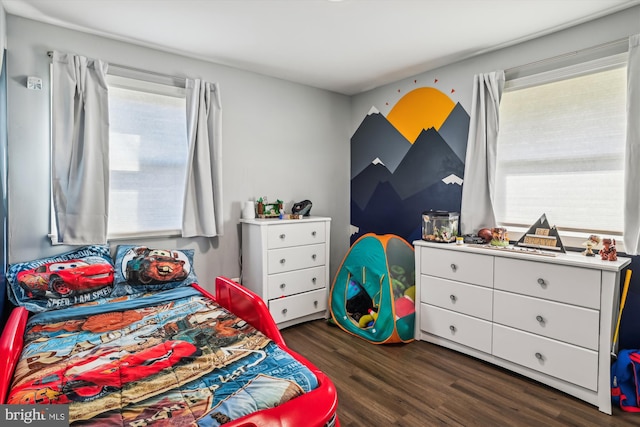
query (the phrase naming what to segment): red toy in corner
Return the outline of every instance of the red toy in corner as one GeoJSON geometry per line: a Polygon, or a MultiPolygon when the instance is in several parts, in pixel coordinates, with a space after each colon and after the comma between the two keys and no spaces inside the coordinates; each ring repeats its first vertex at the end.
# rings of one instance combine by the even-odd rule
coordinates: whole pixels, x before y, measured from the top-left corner
{"type": "Polygon", "coordinates": [[[602,240],[603,248],[599,252],[602,260],[614,261],[617,260],[617,251],[615,245],[615,239],[606,238],[602,240]]]}

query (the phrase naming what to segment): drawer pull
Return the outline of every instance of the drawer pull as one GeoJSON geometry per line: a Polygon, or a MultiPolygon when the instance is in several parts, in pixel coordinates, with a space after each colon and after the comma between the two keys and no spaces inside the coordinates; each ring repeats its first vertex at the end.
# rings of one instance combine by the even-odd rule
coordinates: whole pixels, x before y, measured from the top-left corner
{"type": "Polygon", "coordinates": [[[316,260],[317,256],[316,254],[313,254],[312,257],[313,260],[316,260]]]}
{"type": "Polygon", "coordinates": [[[311,235],[314,237],[318,234],[317,233],[316,231],[312,231],[311,235]]]}
{"type": "Polygon", "coordinates": [[[535,354],[536,359],[541,360],[539,361],[543,361],[544,359],[543,355],[541,353],[537,352],[535,354]]]}
{"type": "Polygon", "coordinates": [[[281,289],[285,289],[286,285],[285,283],[282,283],[280,286],[281,289]]]}
{"type": "Polygon", "coordinates": [[[315,308],[319,307],[318,306],[318,301],[316,300],[315,299],[314,303],[313,303],[315,308]]]}
{"type": "Polygon", "coordinates": [[[450,299],[452,302],[456,302],[457,298],[456,296],[452,294],[451,296],[450,294],[450,299]]]}
{"type": "Polygon", "coordinates": [[[280,239],[283,239],[284,240],[286,236],[284,233],[279,235],[280,239]]]}
{"type": "Polygon", "coordinates": [[[452,333],[455,333],[456,331],[456,327],[454,325],[450,325],[449,328],[452,333]]]}
{"type": "Polygon", "coordinates": [[[541,315],[537,315],[536,318],[536,320],[540,323],[544,323],[545,321],[545,320],[541,315]]]}
{"type": "Polygon", "coordinates": [[[453,264],[453,262],[450,266],[452,271],[455,272],[456,272],[457,268],[456,264],[453,264]]]}
{"type": "Polygon", "coordinates": [[[280,260],[281,265],[282,264],[285,264],[286,260],[286,258],[285,260],[284,258],[280,260]]]}
{"type": "Polygon", "coordinates": [[[285,308],[283,310],[282,308],[282,313],[284,316],[287,312],[287,309],[285,308]]]}
{"type": "Polygon", "coordinates": [[[546,283],[544,279],[542,278],[538,278],[537,281],[538,284],[543,287],[546,287],[546,283]]]}
{"type": "Polygon", "coordinates": [[[317,280],[316,277],[313,277],[311,280],[313,284],[315,284],[317,280]]]}

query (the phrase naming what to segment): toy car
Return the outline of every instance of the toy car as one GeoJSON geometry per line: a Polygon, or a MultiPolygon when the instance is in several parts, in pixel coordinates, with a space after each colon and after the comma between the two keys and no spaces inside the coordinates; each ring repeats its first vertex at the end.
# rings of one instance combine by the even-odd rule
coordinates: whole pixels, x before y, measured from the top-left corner
{"type": "Polygon", "coordinates": [[[48,290],[60,297],[68,297],[80,293],[84,293],[111,285],[114,277],[114,267],[103,258],[87,259],[74,259],[69,261],[48,263],[32,269],[20,272],[17,276],[17,280],[21,287],[30,295],[44,296],[48,290]]]}
{"type": "Polygon", "coordinates": [[[144,247],[136,248],[136,256],[127,262],[126,269],[126,277],[129,282],[139,282],[143,284],[160,283],[183,280],[188,276],[188,272],[185,268],[185,261],[180,259],[171,251],[158,249],[151,249],[144,247]]]}

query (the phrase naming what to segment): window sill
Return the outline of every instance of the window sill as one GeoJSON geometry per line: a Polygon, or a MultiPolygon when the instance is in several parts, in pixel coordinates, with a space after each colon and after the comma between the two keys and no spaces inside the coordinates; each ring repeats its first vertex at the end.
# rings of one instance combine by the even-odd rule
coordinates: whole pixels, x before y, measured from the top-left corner
{"type": "MultiPolygon", "coordinates": [[[[154,230],[156,231],[151,231],[127,233],[116,233],[108,235],[107,238],[108,242],[133,240],[137,239],[174,238],[181,238],[182,234],[180,230],[154,230]]],[[[66,245],[65,243],[57,242],[58,238],[57,234],[47,234],[53,246],[62,245],[66,245]]]]}
{"type": "MultiPolygon", "coordinates": [[[[558,233],[561,241],[566,250],[580,252],[585,250],[586,246],[584,244],[592,233],[569,232],[558,229],[558,233]]],[[[528,228],[512,227],[506,227],[508,231],[510,241],[517,242],[528,230],[528,228]]],[[[622,235],[613,233],[609,235],[600,235],[599,238],[610,238],[615,239],[616,245],[616,250],[620,253],[624,253],[625,249],[622,235]]],[[[601,248],[601,244],[593,248],[597,250],[601,248]]]]}

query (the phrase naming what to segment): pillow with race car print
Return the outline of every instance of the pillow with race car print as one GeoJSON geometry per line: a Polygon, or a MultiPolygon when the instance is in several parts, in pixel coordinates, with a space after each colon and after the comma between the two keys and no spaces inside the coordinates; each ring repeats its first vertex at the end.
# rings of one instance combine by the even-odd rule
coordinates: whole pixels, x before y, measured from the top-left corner
{"type": "Polygon", "coordinates": [[[120,245],[116,248],[115,263],[114,296],[119,296],[160,291],[189,285],[198,282],[193,267],[193,260],[194,250],[188,249],[176,250],[136,245],[120,245]]]}
{"type": "Polygon", "coordinates": [[[23,306],[31,312],[40,312],[64,308],[78,304],[86,303],[110,296],[113,290],[114,278],[114,268],[108,245],[91,245],[82,247],[57,255],[20,263],[11,264],[8,269],[6,277],[9,287],[9,299],[14,305],[23,306]]]}

